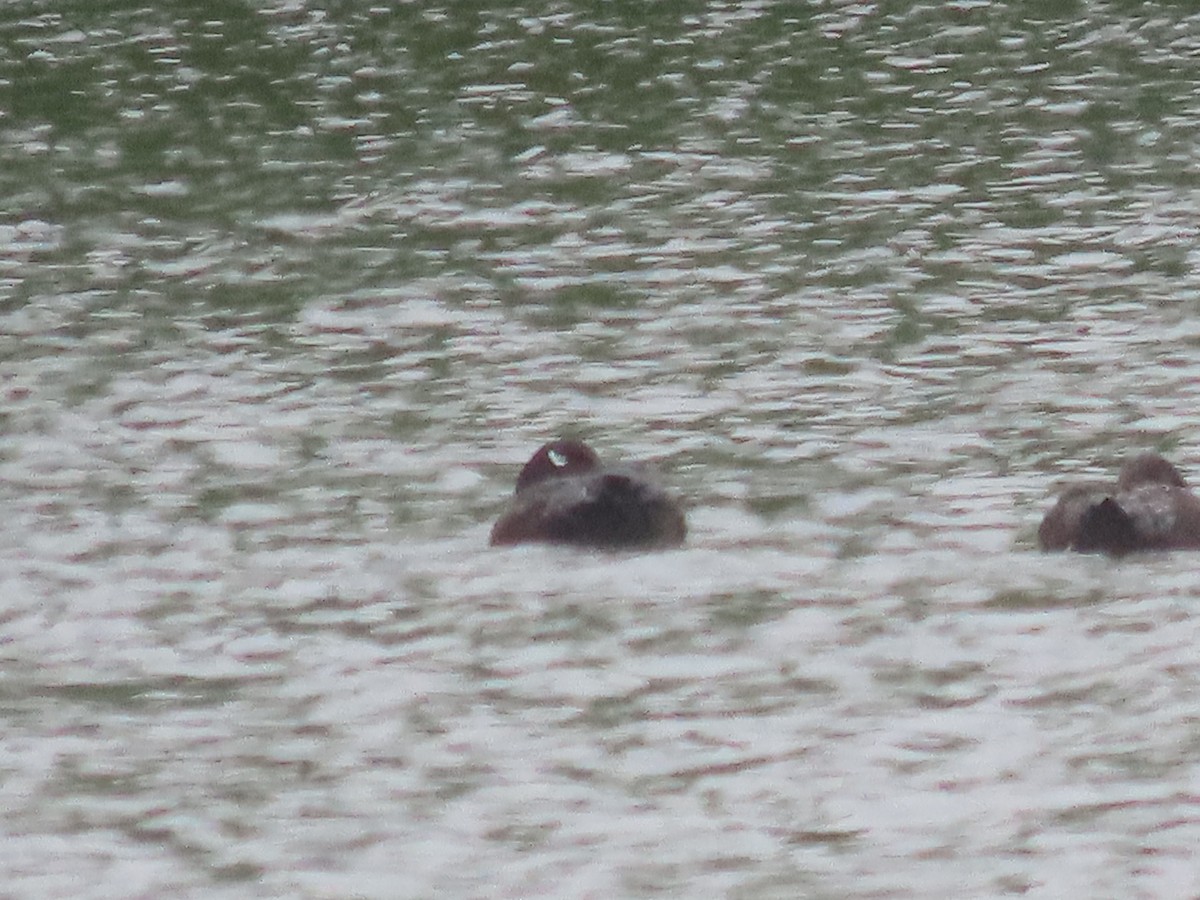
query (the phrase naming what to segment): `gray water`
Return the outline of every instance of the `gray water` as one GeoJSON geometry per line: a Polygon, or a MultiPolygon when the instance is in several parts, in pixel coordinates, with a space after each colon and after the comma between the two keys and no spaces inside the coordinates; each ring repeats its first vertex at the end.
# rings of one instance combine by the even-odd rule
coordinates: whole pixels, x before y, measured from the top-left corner
{"type": "Polygon", "coordinates": [[[1177,897],[1200,894],[1200,577],[1189,554],[1113,560],[1038,554],[1035,526],[1062,483],[1110,474],[1129,452],[1157,448],[1200,479],[1200,253],[1200,15],[1187,3],[557,3],[487,11],[474,5],[229,3],[9,4],[0,15],[0,882],[12,897],[1077,897],[1177,897]],[[679,551],[616,556],[540,547],[490,550],[486,537],[529,453],[560,433],[588,438],[607,459],[650,458],[688,505],[690,541],[679,551]]]}

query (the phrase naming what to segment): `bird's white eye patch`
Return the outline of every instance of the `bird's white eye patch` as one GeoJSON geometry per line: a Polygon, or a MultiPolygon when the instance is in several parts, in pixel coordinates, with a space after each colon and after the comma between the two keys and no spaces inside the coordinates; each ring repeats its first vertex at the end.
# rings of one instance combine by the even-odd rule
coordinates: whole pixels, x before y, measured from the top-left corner
{"type": "Polygon", "coordinates": [[[560,468],[566,467],[568,464],[568,459],[566,455],[557,450],[549,450],[547,455],[550,461],[555,467],[560,468]]]}

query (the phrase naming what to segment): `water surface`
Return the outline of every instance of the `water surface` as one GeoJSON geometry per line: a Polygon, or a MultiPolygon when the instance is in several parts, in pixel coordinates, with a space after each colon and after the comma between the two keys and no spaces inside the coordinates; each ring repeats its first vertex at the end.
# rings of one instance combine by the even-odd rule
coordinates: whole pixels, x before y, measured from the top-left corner
{"type": "Polygon", "coordinates": [[[4,882],[16,896],[143,897],[749,897],[1182,896],[1197,893],[1198,579],[1188,554],[1122,560],[1039,555],[1035,525],[1062,483],[1111,473],[1126,454],[1155,447],[1200,477],[1196,222],[1200,19],[1186,4],[1062,3],[548,4],[493,10],[411,4],[318,8],[302,3],[137,7],[16,5],[0,16],[0,695],[4,882]],[[545,439],[581,435],[608,458],[650,458],[689,505],[690,542],[676,552],[612,556],[541,547],[489,550],[486,537],[524,460],[545,439]]]}

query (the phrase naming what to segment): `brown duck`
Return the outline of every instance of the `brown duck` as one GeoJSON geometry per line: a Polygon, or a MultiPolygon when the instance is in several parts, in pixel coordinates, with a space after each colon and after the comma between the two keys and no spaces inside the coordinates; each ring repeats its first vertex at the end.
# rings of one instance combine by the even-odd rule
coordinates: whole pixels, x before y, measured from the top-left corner
{"type": "Polygon", "coordinates": [[[1069,486],[1039,526],[1039,542],[1043,550],[1070,550],[1118,555],[1144,550],[1200,549],[1200,499],[1190,492],[1179,470],[1156,453],[1143,453],[1126,462],[1121,468],[1115,488],[1096,481],[1069,486]]]}
{"type": "Polygon", "coordinates": [[[517,479],[515,496],[490,533],[491,545],[509,545],[534,542],[563,544],[604,549],[645,549],[681,545],[686,535],[685,517],[676,499],[657,483],[646,469],[637,465],[605,467],[591,448],[578,440],[560,440],[543,445],[526,464],[517,479]]]}

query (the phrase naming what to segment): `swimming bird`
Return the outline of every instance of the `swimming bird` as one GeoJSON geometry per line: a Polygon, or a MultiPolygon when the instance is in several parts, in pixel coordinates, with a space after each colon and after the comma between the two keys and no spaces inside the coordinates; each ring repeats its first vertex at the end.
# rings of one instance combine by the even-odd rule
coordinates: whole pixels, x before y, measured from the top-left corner
{"type": "Polygon", "coordinates": [[[1159,454],[1147,452],[1130,459],[1122,466],[1115,488],[1098,482],[1086,482],[1067,487],[1039,526],[1039,542],[1042,550],[1072,550],[1084,552],[1103,552],[1116,556],[1137,551],[1179,549],[1200,549],[1200,499],[1191,492],[1179,471],[1159,454]]]}
{"type": "Polygon", "coordinates": [[[686,535],[685,517],[677,500],[661,486],[644,466],[633,464],[606,467],[592,449],[579,440],[557,440],[541,446],[520,471],[511,503],[490,532],[491,545],[509,545],[536,542],[606,549],[648,549],[681,545],[686,535]]]}

